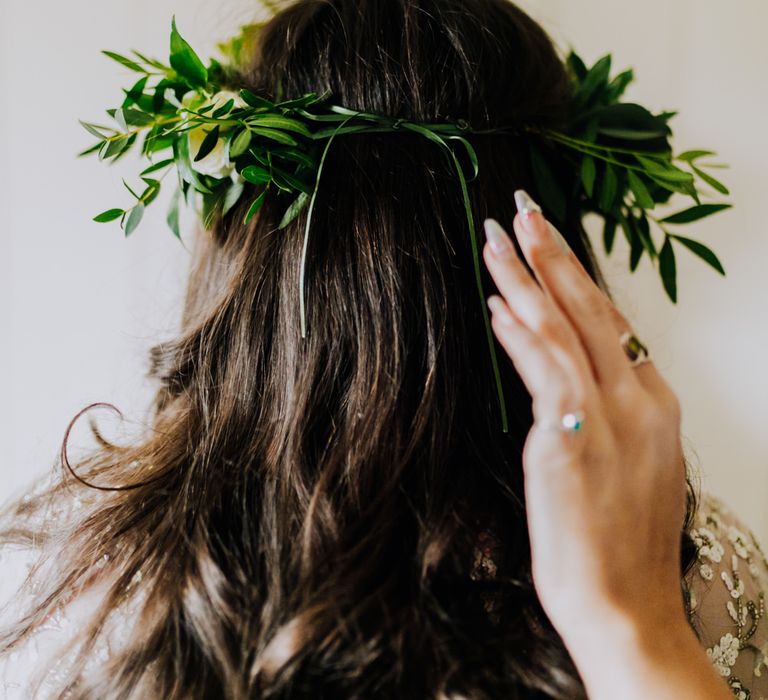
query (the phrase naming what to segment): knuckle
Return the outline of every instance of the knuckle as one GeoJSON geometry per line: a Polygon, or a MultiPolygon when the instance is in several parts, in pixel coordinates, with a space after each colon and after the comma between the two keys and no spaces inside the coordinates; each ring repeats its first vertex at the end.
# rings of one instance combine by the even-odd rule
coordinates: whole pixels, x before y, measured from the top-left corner
{"type": "Polygon", "coordinates": [[[537,310],[534,322],[534,332],[550,341],[560,340],[563,335],[562,325],[559,319],[555,318],[552,314],[547,312],[543,307],[537,310]]]}
{"type": "Polygon", "coordinates": [[[612,402],[624,409],[633,410],[642,404],[643,397],[638,383],[630,378],[618,381],[612,388],[611,393],[612,402]]]}
{"type": "Polygon", "coordinates": [[[552,241],[538,241],[531,244],[528,250],[528,254],[532,265],[536,265],[541,263],[546,264],[553,261],[556,261],[564,257],[562,252],[558,246],[552,241]]]}

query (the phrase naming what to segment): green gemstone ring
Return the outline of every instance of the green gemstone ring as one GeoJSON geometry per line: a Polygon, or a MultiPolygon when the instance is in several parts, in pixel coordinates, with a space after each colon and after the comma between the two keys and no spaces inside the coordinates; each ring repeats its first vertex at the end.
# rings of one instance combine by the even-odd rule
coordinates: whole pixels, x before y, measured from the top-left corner
{"type": "Polygon", "coordinates": [[[560,432],[575,433],[581,430],[583,426],[585,417],[583,411],[575,411],[564,414],[561,418],[559,422],[549,421],[540,421],[536,424],[543,430],[556,430],[560,432]]]}

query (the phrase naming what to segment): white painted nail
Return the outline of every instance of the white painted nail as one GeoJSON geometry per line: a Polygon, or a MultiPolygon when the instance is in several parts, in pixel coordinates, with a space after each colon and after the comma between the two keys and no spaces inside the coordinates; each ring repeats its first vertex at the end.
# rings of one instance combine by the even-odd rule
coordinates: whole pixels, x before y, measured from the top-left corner
{"type": "Polygon", "coordinates": [[[502,258],[507,256],[513,252],[513,244],[507,233],[503,229],[495,219],[489,218],[484,220],[484,227],[487,239],[493,251],[497,256],[502,258]]]}
{"type": "Polygon", "coordinates": [[[541,207],[535,202],[525,190],[520,189],[515,191],[514,195],[515,201],[518,211],[523,217],[527,217],[531,212],[535,211],[541,213],[542,211],[541,207]]]}

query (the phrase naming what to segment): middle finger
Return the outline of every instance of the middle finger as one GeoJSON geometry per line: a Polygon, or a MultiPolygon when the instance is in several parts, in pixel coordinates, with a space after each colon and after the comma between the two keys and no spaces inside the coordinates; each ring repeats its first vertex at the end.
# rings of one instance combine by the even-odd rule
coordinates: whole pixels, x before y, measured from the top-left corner
{"type": "Polygon", "coordinates": [[[539,208],[523,190],[517,190],[515,197],[519,212],[512,223],[523,253],[540,282],[571,321],[587,351],[598,383],[605,388],[614,388],[619,385],[638,388],[640,384],[619,342],[607,299],[592,281],[581,275],[566,256],[539,208]]]}

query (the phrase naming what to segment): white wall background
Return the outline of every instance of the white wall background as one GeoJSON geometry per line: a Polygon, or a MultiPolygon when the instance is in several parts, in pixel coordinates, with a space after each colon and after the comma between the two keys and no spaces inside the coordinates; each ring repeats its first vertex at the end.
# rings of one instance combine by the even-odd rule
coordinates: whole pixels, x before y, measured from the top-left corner
{"type": "MultiPolygon", "coordinates": [[[[101,48],[124,52],[132,48],[166,59],[171,14],[175,14],[181,32],[204,57],[254,14],[256,5],[242,0],[184,0],[112,0],[108,3],[1,0],[0,9],[0,203],[0,361],[3,371],[0,423],[0,500],[18,491],[53,464],[66,425],[78,410],[95,400],[115,403],[133,423],[141,420],[151,394],[144,377],[148,347],[174,331],[188,256],[164,225],[164,197],[148,209],[144,222],[127,242],[116,224],[96,224],[90,220],[99,211],[131,202],[120,181],[138,172],[129,156],[109,170],[92,156],[77,161],[75,154],[93,142],[76,120],[100,121],[106,106],[116,106],[132,75],[100,54],[101,48]]],[[[734,209],[679,231],[712,246],[728,272],[724,279],[686,251],[678,247],[679,301],[675,307],[665,297],[656,271],[645,257],[634,275],[627,272],[627,249],[621,234],[611,258],[600,257],[620,303],[654,353],[656,362],[682,399],[685,443],[695,451],[705,486],[733,505],[768,545],[768,371],[765,366],[768,331],[766,304],[768,249],[763,213],[768,137],[764,116],[768,107],[768,45],[762,36],[768,23],[768,4],[761,0],[706,4],[692,0],[646,0],[642,3],[611,0],[526,0],[523,4],[565,48],[570,41],[590,63],[610,50],[619,69],[634,65],[638,79],[626,96],[656,109],[680,109],[673,123],[677,150],[698,147],[715,149],[732,168],[721,172],[731,188],[734,209]]],[[[597,229],[592,240],[603,250],[597,229]]]]}

